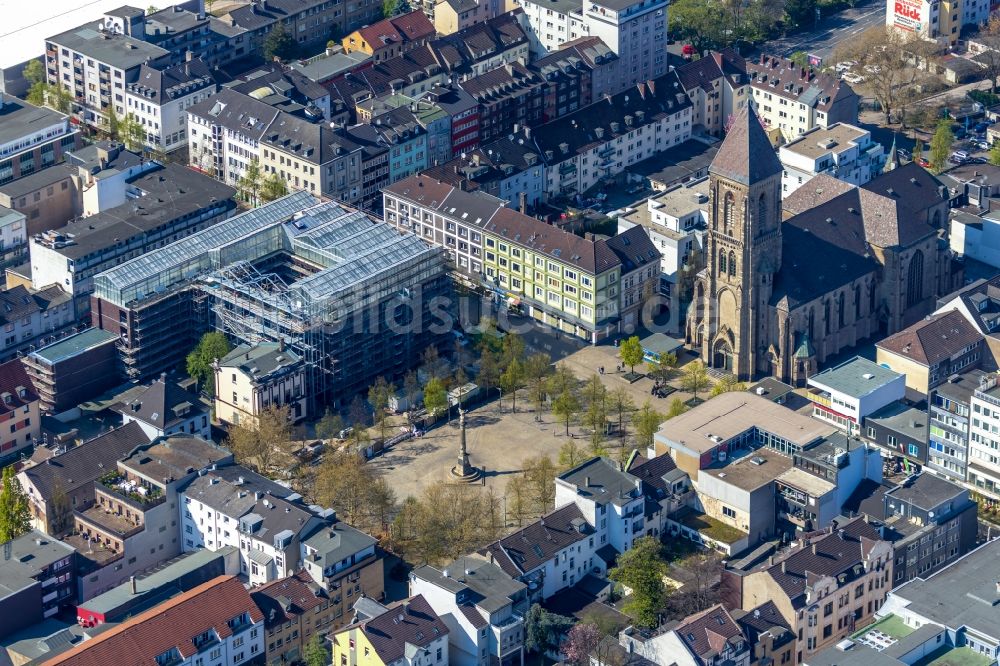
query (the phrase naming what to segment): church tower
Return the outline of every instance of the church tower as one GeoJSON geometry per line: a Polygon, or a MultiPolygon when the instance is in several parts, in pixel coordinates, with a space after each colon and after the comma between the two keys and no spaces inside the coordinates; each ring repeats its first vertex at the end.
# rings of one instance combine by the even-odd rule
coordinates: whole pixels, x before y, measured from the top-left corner
{"type": "Polygon", "coordinates": [[[710,222],[705,244],[706,268],[698,275],[687,325],[688,342],[699,348],[708,365],[746,380],[770,370],[768,351],[771,341],[777,338],[770,315],[770,302],[774,278],[781,266],[781,185],[782,167],[752,107],[748,105],[728,133],[710,167],[710,222]]]}

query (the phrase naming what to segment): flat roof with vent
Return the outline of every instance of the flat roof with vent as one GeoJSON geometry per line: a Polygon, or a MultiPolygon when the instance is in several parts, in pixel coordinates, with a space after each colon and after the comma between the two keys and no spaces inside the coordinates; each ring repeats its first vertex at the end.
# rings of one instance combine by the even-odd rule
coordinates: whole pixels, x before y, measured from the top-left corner
{"type": "Polygon", "coordinates": [[[837,123],[827,128],[818,127],[805,133],[795,140],[781,147],[779,151],[779,156],[789,153],[815,159],[831,153],[839,154],[857,146],[858,141],[871,134],[866,130],[852,125],[841,123],[837,123]]]}
{"type": "Polygon", "coordinates": [[[868,359],[858,356],[835,367],[823,371],[809,378],[808,385],[855,398],[861,398],[887,385],[897,382],[900,386],[900,399],[905,391],[905,376],[889,368],[868,359]]]}

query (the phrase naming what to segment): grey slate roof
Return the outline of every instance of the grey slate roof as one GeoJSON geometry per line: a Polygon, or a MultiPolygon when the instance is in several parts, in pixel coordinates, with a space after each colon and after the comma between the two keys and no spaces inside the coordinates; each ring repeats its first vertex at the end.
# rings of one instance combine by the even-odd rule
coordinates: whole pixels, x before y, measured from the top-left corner
{"type": "Polygon", "coordinates": [[[747,106],[735,120],[710,167],[710,172],[745,185],[758,182],[771,176],[782,173],[783,168],[751,104],[747,106]]]}
{"type": "Polygon", "coordinates": [[[575,486],[578,495],[589,498],[599,504],[625,505],[638,498],[637,478],[627,472],[623,472],[611,461],[601,457],[594,457],[559,475],[557,479],[575,486]]]}
{"type": "Polygon", "coordinates": [[[487,546],[479,552],[496,564],[506,573],[513,577],[518,577],[539,567],[555,556],[557,552],[570,545],[587,538],[590,530],[579,508],[574,504],[570,504],[547,514],[540,519],[506,537],[487,546]]]}
{"type": "Polygon", "coordinates": [[[270,123],[279,115],[280,111],[265,103],[231,89],[222,88],[215,95],[188,108],[188,113],[225,128],[260,140],[270,123]]]}
{"type": "Polygon", "coordinates": [[[0,559],[0,596],[5,597],[35,583],[35,576],[39,575],[46,568],[67,557],[71,557],[75,551],[74,548],[37,530],[32,530],[10,541],[10,559],[0,559]]]}
{"type": "Polygon", "coordinates": [[[405,655],[407,644],[419,647],[424,647],[441,637],[447,636],[449,630],[421,594],[389,606],[386,613],[362,622],[357,626],[366,636],[382,663],[388,664],[400,659],[405,655]]]}
{"type": "Polygon", "coordinates": [[[42,463],[26,469],[23,472],[42,497],[49,498],[57,487],[68,493],[76,489],[93,483],[95,479],[115,468],[117,462],[138,446],[150,443],[148,438],[137,423],[129,423],[92,439],[61,454],[47,459],[42,463]]]}
{"type": "Polygon", "coordinates": [[[126,71],[150,61],[154,61],[169,55],[169,51],[153,44],[119,33],[112,34],[98,32],[98,22],[82,25],[60,34],[47,38],[48,41],[75,51],[93,59],[126,71]]]}
{"type": "Polygon", "coordinates": [[[278,344],[270,343],[262,343],[255,346],[241,345],[237,347],[219,361],[220,367],[237,367],[243,372],[257,378],[266,377],[273,372],[296,365],[301,359],[296,353],[288,349],[281,349],[278,344]]]}
{"type": "Polygon", "coordinates": [[[934,474],[922,473],[910,477],[900,485],[888,491],[887,495],[916,506],[925,510],[932,510],[939,506],[943,503],[967,492],[965,489],[950,481],[934,474]]]}
{"type": "Polygon", "coordinates": [[[144,391],[136,396],[130,403],[116,406],[114,409],[122,414],[151,425],[160,430],[164,430],[179,422],[192,416],[206,411],[198,396],[185,390],[162,374],[159,379],[155,381],[144,391]],[[177,414],[184,411],[182,416],[177,414]]]}
{"type": "Polygon", "coordinates": [[[481,614],[472,607],[478,607],[488,615],[524,596],[527,586],[497,565],[475,556],[464,556],[439,569],[428,565],[415,568],[411,575],[429,582],[456,595],[464,594],[463,599],[468,608],[462,608],[463,612],[476,627],[478,622],[486,623],[481,614]]]}
{"type": "Polygon", "coordinates": [[[324,524],[303,539],[302,543],[316,550],[318,555],[314,561],[324,568],[334,565],[347,557],[376,544],[377,539],[341,521],[337,521],[332,524],[324,524]]]}
{"type": "Polygon", "coordinates": [[[215,81],[208,66],[198,57],[189,61],[167,68],[158,69],[145,64],[141,65],[136,81],[126,84],[126,89],[131,93],[143,96],[154,104],[160,105],[215,85],[215,81]]]}

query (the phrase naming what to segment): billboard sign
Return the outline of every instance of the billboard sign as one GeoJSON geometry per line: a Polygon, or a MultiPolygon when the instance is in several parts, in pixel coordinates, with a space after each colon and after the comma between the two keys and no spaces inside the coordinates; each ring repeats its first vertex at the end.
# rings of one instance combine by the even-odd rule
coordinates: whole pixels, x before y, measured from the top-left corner
{"type": "Polygon", "coordinates": [[[921,21],[923,6],[923,0],[889,0],[893,8],[893,24],[896,28],[907,31],[917,33],[921,32],[921,21]]]}

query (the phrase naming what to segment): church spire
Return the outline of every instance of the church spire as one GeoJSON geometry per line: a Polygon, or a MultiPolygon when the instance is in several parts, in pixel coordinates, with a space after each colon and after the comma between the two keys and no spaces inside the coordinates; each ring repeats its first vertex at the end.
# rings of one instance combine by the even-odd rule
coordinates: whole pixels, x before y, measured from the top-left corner
{"type": "Polygon", "coordinates": [[[741,111],[730,129],[710,167],[710,172],[728,180],[745,185],[749,185],[765,180],[774,175],[782,173],[783,168],[750,102],[745,109],[741,111]]]}
{"type": "Polygon", "coordinates": [[[893,140],[889,152],[886,163],[883,170],[883,173],[887,173],[893,170],[897,167],[898,154],[896,144],[896,134],[894,131],[893,140]]]}

